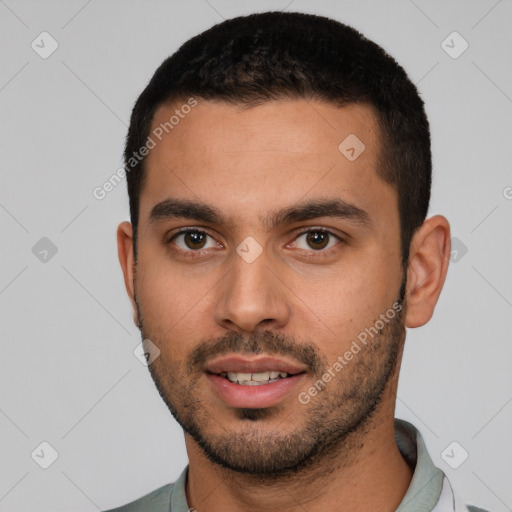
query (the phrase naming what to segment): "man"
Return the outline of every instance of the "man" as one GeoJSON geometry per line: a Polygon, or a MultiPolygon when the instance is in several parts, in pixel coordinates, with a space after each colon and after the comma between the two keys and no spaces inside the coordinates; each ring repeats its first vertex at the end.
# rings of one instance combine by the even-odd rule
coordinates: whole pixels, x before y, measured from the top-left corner
{"type": "Polygon", "coordinates": [[[419,327],[430,320],[444,283],[450,255],[450,226],[442,215],[426,218],[430,197],[431,171],[430,135],[422,101],[403,69],[381,48],[350,27],[326,18],[298,13],[270,12],[227,20],[188,41],[160,66],[134,106],[125,151],[131,219],[118,227],[119,259],[156,388],[184,431],[189,462],[179,479],[116,511],[229,512],[242,511],[425,511],[482,510],[459,502],[443,472],[432,464],[419,431],[410,423],[393,418],[406,327],[419,327]]]}

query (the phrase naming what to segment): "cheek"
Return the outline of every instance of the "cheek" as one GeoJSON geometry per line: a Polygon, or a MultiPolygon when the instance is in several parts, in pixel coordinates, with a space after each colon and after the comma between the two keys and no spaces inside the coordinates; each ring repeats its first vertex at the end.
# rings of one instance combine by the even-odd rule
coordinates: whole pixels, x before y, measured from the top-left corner
{"type": "Polygon", "coordinates": [[[356,263],[339,268],[334,272],[318,281],[299,286],[297,295],[304,301],[297,303],[303,317],[303,327],[310,338],[318,344],[329,360],[335,359],[350,347],[351,343],[362,331],[374,325],[380,314],[385,313],[392,305],[396,298],[394,291],[395,286],[394,273],[390,275],[390,270],[382,259],[369,258],[365,261],[361,259],[356,263]]]}
{"type": "Polygon", "coordinates": [[[187,310],[191,308],[191,303],[200,289],[192,276],[188,274],[184,266],[172,263],[161,249],[149,247],[139,256],[136,279],[136,289],[140,302],[144,304],[147,314],[151,315],[157,321],[174,322],[176,318],[184,315],[187,310]]]}
{"type": "Polygon", "coordinates": [[[212,274],[207,272],[202,276],[187,274],[183,266],[171,265],[167,262],[156,263],[157,259],[145,258],[151,261],[149,265],[140,259],[137,272],[136,291],[146,334],[158,341],[160,345],[172,345],[174,354],[181,353],[185,354],[191,347],[199,332],[202,321],[209,313],[208,309],[212,307],[209,298],[215,283],[212,274]]]}

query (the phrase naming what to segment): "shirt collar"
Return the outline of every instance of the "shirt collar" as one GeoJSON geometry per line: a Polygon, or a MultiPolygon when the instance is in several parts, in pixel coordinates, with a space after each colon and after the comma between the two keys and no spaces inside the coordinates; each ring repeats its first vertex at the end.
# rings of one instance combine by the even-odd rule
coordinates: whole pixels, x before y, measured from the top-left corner
{"type": "Polygon", "coordinates": [[[395,418],[395,439],[402,456],[406,459],[410,466],[414,468],[413,476],[408,489],[396,512],[431,512],[439,500],[442,491],[444,474],[441,470],[434,465],[429,455],[421,434],[412,424],[404,420],[395,418]]]}

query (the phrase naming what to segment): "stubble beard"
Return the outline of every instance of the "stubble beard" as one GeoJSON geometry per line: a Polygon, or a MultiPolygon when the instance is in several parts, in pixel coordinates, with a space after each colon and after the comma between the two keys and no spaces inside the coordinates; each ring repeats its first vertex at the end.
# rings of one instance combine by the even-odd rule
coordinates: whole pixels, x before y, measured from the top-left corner
{"type": "MultiPolygon", "coordinates": [[[[398,302],[403,306],[394,316],[317,395],[304,405],[298,401],[291,414],[280,405],[260,409],[244,408],[230,408],[232,429],[221,426],[216,420],[214,411],[209,408],[198,384],[199,379],[204,379],[203,364],[214,356],[234,352],[248,354],[262,353],[295,357],[307,365],[316,383],[331,365],[313,344],[303,344],[272,330],[258,332],[245,337],[233,331],[218,339],[204,341],[192,351],[184,362],[174,361],[163,347],[170,346],[179,340],[160,339],[144,324],[140,304],[136,299],[142,339],[149,339],[161,349],[161,355],[149,367],[151,376],[160,395],[174,417],[184,430],[199,446],[210,461],[224,468],[262,480],[279,478],[285,480],[306,472],[314,466],[328,468],[328,461],[348,465],[368,431],[373,427],[372,419],[391,380],[397,376],[405,339],[405,303],[403,299],[404,282],[398,302]]],[[[227,411],[222,411],[224,419],[227,411]]]]}

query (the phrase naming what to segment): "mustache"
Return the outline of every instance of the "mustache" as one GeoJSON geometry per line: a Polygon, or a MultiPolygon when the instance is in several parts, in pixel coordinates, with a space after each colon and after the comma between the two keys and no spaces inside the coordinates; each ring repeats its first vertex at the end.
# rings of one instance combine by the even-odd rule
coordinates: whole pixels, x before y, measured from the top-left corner
{"type": "Polygon", "coordinates": [[[266,330],[245,336],[231,330],[219,339],[212,339],[204,341],[187,356],[187,368],[192,372],[202,371],[206,363],[211,359],[228,353],[255,354],[266,353],[264,354],[286,356],[301,362],[314,374],[321,375],[327,367],[327,362],[320,352],[313,344],[305,343],[297,343],[293,338],[277,332],[266,330]]]}

